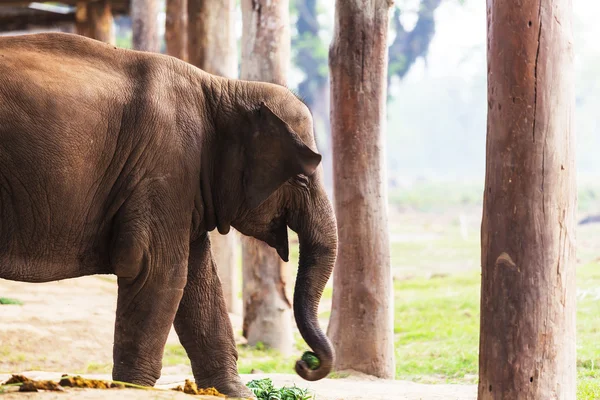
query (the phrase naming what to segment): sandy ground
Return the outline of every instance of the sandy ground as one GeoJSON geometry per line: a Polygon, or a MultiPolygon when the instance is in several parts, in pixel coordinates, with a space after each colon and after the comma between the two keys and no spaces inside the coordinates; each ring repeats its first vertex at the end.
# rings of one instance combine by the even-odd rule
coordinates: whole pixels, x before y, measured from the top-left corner
{"type": "MultiPolygon", "coordinates": [[[[93,372],[94,368],[104,368],[111,364],[114,320],[114,312],[116,305],[116,283],[112,277],[96,276],[42,284],[30,284],[0,280],[0,297],[16,298],[22,301],[24,305],[0,305],[0,381],[7,379],[10,373],[29,371],[51,371],[55,372],[30,372],[31,377],[58,379],[62,373],[93,372]]],[[[383,381],[364,376],[358,376],[342,379],[326,379],[316,382],[307,382],[295,375],[269,374],[276,386],[293,385],[309,388],[315,393],[318,400],[367,400],[391,399],[430,400],[436,399],[455,400],[468,400],[476,398],[476,387],[457,385],[426,385],[400,381],[383,381]]],[[[56,399],[176,399],[190,397],[172,391],[166,392],[131,390],[95,391],[80,391],[67,393],[1,394],[2,400],[15,398],[56,399]]],[[[164,368],[159,385],[173,386],[189,378],[189,366],[172,366],[164,368]]],[[[243,380],[259,379],[265,375],[244,375],[243,380]]],[[[177,335],[172,331],[168,342],[178,343],[177,335]]],[[[240,324],[239,318],[232,318],[234,328],[240,324]]],[[[110,379],[108,375],[102,375],[102,379],[110,379]]]]}
{"type": "MultiPolygon", "coordinates": [[[[307,382],[295,375],[283,374],[257,374],[255,375],[242,375],[242,379],[247,382],[253,379],[271,378],[276,386],[291,386],[295,385],[307,388],[316,394],[316,400],[386,400],[390,399],[415,400],[476,400],[476,387],[460,385],[428,385],[402,381],[381,380],[366,376],[360,375],[342,379],[326,379],[316,382],[307,382]]],[[[170,391],[166,393],[159,391],[125,390],[75,390],[69,389],[68,398],[87,400],[106,398],[123,399],[184,399],[190,396],[170,391]]],[[[67,393],[47,393],[27,394],[18,393],[2,395],[2,399],[18,399],[22,398],[49,399],[65,399],[67,393]]],[[[167,376],[161,378],[157,384],[158,389],[167,389],[179,385],[190,376],[167,376]]],[[[55,373],[29,372],[28,376],[35,379],[51,379],[56,380],[60,378],[60,374],[55,373]]],[[[100,379],[110,379],[109,375],[85,375],[91,378],[100,379]]],[[[202,399],[218,399],[211,396],[196,396],[202,399]]],[[[0,375],[0,380],[9,377],[0,375]]]]}

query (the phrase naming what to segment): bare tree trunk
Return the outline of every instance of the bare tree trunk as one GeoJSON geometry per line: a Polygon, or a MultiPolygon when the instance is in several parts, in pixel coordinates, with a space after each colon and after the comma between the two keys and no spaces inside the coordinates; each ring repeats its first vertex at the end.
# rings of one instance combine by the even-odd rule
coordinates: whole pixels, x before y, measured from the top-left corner
{"type": "Polygon", "coordinates": [[[188,8],[189,32],[189,58],[191,63],[210,73],[231,78],[237,78],[237,47],[234,27],[235,21],[235,0],[189,0],[188,8]]]}
{"type": "Polygon", "coordinates": [[[291,49],[289,19],[289,0],[278,1],[258,0],[242,0],[243,26],[242,60],[241,75],[243,79],[266,81],[286,86],[290,62],[291,49]]]}
{"type": "Polygon", "coordinates": [[[321,127],[316,132],[319,152],[322,156],[323,174],[324,181],[327,191],[328,196],[333,200],[334,199],[333,186],[333,159],[331,138],[330,105],[330,83],[328,80],[327,83],[316,90],[316,96],[311,109],[316,127],[321,127]],[[317,122],[321,123],[317,126],[317,122]]]}
{"type": "MultiPolygon", "coordinates": [[[[188,12],[189,62],[198,67],[210,73],[231,78],[237,78],[237,48],[234,28],[235,16],[235,0],[188,0],[188,12]]],[[[238,234],[232,229],[228,235],[220,235],[217,231],[211,232],[210,237],[212,250],[218,270],[228,311],[237,314],[241,312],[241,305],[237,296],[239,289],[239,276],[237,267],[239,242],[238,234]]]]}
{"type": "Polygon", "coordinates": [[[160,44],[158,34],[158,0],[131,0],[131,4],[132,38],[133,49],[151,52],[160,52],[160,44]]]}
{"type": "Polygon", "coordinates": [[[210,233],[211,248],[214,259],[218,269],[218,275],[222,285],[223,293],[228,312],[235,314],[240,314],[242,310],[241,302],[238,298],[238,294],[240,289],[239,280],[238,264],[239,248],[240,243],[238,233],[232,229],[227,235],[220,235],[216,230],[210,233]]]}
{"type": "Polygon", "coordinates": [[[188,0],[166,0],[166,12],[165,35],[165,41],[167,54],[185,61],[187,61],[188,57],[187,45],[188,41],[188,12],[187,8],[188,4],[188,0]]]}
{"type": "Polygon", "coordinates": [[[479,399],[575,399],[576,392],[575,321],[576,303],[574,242],[576,197],[573,119],[574,109],[574,87],[571,0],[497,1],[487,0],[488,40],[488,94],[487,159],[482,230],[481,326],[479,368],[479,399]]]}
{"type": "MultiPolygon", "coordinates": [[[[244,335],[250,344],[255,344],[259,341],[286,354],[291,352],[293,343],[292,328],[292,314],[291,305],[287,295],[285,274],[286,266],[280,259],[275,250],[265,244],[254,239],[245,237],[242,241],[243,267],[244,335]]],[[[264,0],[242,0],[243,28],[242,62],[241,79],[266,81],[285,85],[290,61],[289,3],[285,0],[276,1],[264,0]]]]}
{"type": "Polygon", "coordinates": [[[88,37],[111,44],[115,43],[113,24],[113,17],[109,0],[99,0],[101,1],[87,3],[79,2],[76,9],[76,30],[77,34],[88,37]]]}
{"type": "Polygon", "coordinates": [[[334,272],[332,309],[328,333],[336,351],[335,370],[351,369],[384,378],[393,378],[395,373],[393,338],[393,298],[387,225],[387,204],[384,139],[386,122],[387,38],[389,8],[393,3],[388,0],[336,0],[335,35],[330,49],[331,107],[335,202],[339,237],[338,257],[334,272]]]}

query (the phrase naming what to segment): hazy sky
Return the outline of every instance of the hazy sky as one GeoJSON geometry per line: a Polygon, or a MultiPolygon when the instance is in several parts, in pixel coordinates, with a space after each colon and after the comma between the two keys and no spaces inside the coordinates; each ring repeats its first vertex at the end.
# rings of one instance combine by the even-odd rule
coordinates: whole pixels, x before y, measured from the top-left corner
{"type": "MultiPolygon", "coordinates": [[[[471,76],[480,71],[485,71],[486,15],[486,2],[482,0],[466,0],[462,5],[456,0],[447,0],[436,10],[436,34],[433,39],[427,59],[427,74],[431,76],[443,76],[449,74],[459,74],[465,77],[471,76]],[[468,58],[464,54],[471,54],[468,58]]],[[[573,29],[575,33],[575,51],[577,63],[580,54],[591,52],[600,53],[600,24],[597,19],[600,12],[600,1],[594,0],[574,0],[573,5],[573,29]]],[[[420,65],[414,67],[408,79],[421,79],[424,72],[424,62],[420,61],[420,65]]],[[[409,4],[414,0],[399,0],[409,4]]]]}

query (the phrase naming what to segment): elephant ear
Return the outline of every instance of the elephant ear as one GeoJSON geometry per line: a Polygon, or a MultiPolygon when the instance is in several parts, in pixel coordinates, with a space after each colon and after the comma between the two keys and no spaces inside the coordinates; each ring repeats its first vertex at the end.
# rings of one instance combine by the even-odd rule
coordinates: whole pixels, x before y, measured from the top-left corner
{"type": "Polygon", "coordinates": [[[246,157],[247,167],[244,174],[244,179],[246,202],[250,210],[261,204],[284,183],[295,175],[302,174],[309,176],[313,174],[320,162],[322,157],[310,149],[286,123],[273,113],[266,104],[262,103],[253,118],[252,131],[246,139],[246,157]]]}

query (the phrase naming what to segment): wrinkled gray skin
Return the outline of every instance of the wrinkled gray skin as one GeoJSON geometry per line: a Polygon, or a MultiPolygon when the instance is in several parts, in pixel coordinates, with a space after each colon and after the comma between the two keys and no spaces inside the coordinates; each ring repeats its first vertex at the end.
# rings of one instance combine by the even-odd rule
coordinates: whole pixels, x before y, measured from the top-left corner
{"type": "Polygon", "coordinates": [[[152,386],[160,376],[163,349],[172,323],[191,360],[194,376],[200,387],[211,386],[230,396],[250,395],[236,371],[237,351],[206,233],[216,228],[224,235],[231,227],[274,246],[285,261],[288,256],[287,226],[299,234],[300,262],[294,296],[294,312],[301,335],[321,360],[320,369],[311,370],[300,360],[295,370],[308,381],[324,378],[331,369],[335,353],[317,323],[317,306],[335,261],[337,242],[335,219],[324,189],[310,111],[284,87],[215,77],[171,57],[119,49],[78,36],[63,34],[40,34],[0,38],[0,278],[28,282],[44,282],[95,274],[117,274],[118,296],[114,343],[113,379],[152,386]]]}

